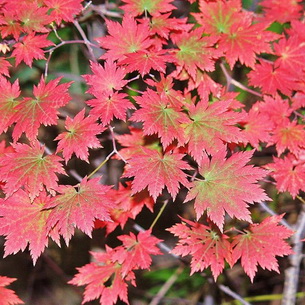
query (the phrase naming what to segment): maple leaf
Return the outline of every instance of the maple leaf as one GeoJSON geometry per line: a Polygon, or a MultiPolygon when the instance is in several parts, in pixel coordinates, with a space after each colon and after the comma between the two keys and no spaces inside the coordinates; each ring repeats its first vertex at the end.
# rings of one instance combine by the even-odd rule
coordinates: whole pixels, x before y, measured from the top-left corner
{"type": "Polygon", "coordinates": [[[212,48],[218,40],[220,38],[217,36],[208,36],[202,37],[204,31],[200,28],[197,28],[189,33],[185,32],[176,34],[171,36],[174,42],[177,46],[179,50],[175,51],[174,50],[175,62],[178,66],[178,71],[184,68],[190,75],[194,80],[196,77],[196,72],[198,68],[202,70],[209,71],[214,71],[215,59],[220,58],[223,52],[219,52],[219,49],[212,48]]]}
{"type": "Polygon", "coordinates": [[[122,265],[121,271],[124,278],[127,274],[131,271],[135,269],[147,269],[150,267],[152,260],[150,255],[160,255],[162,254],[156,244],[162,241],[161,240],[151,235],[151,230],[139,232],[137,236],[130,231],[130,235],[122,235],[117,238],[123,242],[123,246],[120,248],[118,248],[113,258],[118,261],[118,263],[122,265]]]}
{"type": "Polygon", "coordinates": [[[101,57],[104,59],[108,59],[113,61],[118,60],[123,60],[126,54],[145,50],[153,44],[153,40],[149,39],[149,29],[148,22],[140,24],[137,24],[135,20],[132,16],[128,15],[124,15],[122,22],[122,26],[120,23],[109,20],[106,20],[109,35],[105,37],[101,37],[96,39],[99,44],[104,48],[109,50],[101,57]]]}
{"type": "Polygon", "coordinates": [[[124,68],[118,67],[115,63],[110,61],[106,61],[104,67],[97,63],[91,62],[90,64],[93,75],[82,75],[86,81],[91,87],[87,92],[95,96],[106,95],[111,95],[113,92],[113,90],[121,90],[129,81],[122,79],[126,76],[126,72],[124,68]]]}
{"type": "Polygon", "coordinates": [[[128,109],[135,109],[135,106],[127,99],[128,95],[124,93],[115,92],[110,95],[99,95],[96,99],[92,99],[85,102],[93,108],[90,113],[94,116],[101,118],[101,122],[102,126],[106,126],[112,121],[114,117],[121,120],[126,121],[126,113],[128,109]]]}
{"type": "Polygon", "coordinates": [[[16,11],[17,19],[21,22],[22,26],[22,31],[25,31],[26,33],[39,32],[45,33],[50,31],[45,26],[50,24],[54,20],[48,13],[48,7],[40,7],[37,5],[33,5],[33,1],[22,1],[21,4],[19,0],[18,6],[15,7],[16,11]]]}
{"type": "Polygon", "coordinates": [[[12,54],[13,57],[16,57],[16,61],[15,66],[19,65],[21,61],[24,61],[28,66],[32,67],[33,60],[36,59],[36,60],[41,59],[45,59],[44,52],[43,48],[48,47],[54,45],[54,43],[46,39],[48,35],[36,35],[32,33],[29,34],[23,38],[22,42],[19,42],[14,45],[14,50],[12,54]]]}
{"type": "Polygon", "coordinates": [[[124,60],[120,61],[120,64],[123,65],[127,64],[126,71],[131,72],[138,70],[142,77],[150,72],[151,69],[165,73],[166,67],[166,62],[173,62],[173,57],[168,54],[166,50],[158,50],[154,48],[150,48],[149,50],[139,51],[125,55],[126,57],[124,60]]]}
{"type": "Polygon", "coordinates": [[[79,273],[74,276],[74,278],[68,283],[79,286],[87,285],[84,294],[83,304],[92,300],[100,298],[100,304],[107,304],[111,305],[116,303],[119,298],[126,303],[129,304],[128,299],[127,282],[131,282],[134,287],[136,282],[134,281],[135,275],[131,270],[125,277],[122,273],[122,266],[112,258],[117,249],[112,249],[106,246],[106,252],[104,253],[90,252],[94,259],[94,262],[77,269],[79,273]]]}
{"type": "Polygon", "coordinates": [[[267,61],[260,60],[260,64],[255,64],[254,70],[250,71],[247,75],[249,79],[249,84],[262,89],[263,93],[274,95],[277,95],[277,90],[281,91],[284,95],[290,96],[293,89],[295,89],[296,85],[295,83],[296,79],[295,75],[289,70],[285,69],[282,67],[275,67],[273,63],[265,62],[267,61]]]}
{"type": "Polygon", "coordinates": [[[133,128],[130,128],[130,134],[116,135],[116,139],[123,147],[125,147],[120,150],[120,154],[124,157],[125,160],[129,159],[133,156],[142,151],[141,147],[145,145],[145,141],[142,129],[135,128],[131,127],[133,128]]]}
{"type": "Polygon", "coordinates": [[[183,124],[184,130],[188,145],[188,150],[191,156],[199,163],[200,163],[205,154],[204,153],[205,149],[210,155],[215,153],[224,147],[224,142],[234,142],[236,143],[244,141],[244,137],[239,128],[234,125],[243,120],[244,114],[236,112],[230,110],[231,100],[221,101],[210,104],[206,101],[201,101],[196,106],[191,104],[189,114],[191,120],[187,123],[183,124]]]}
{"type": "Polygon", "coordinates": [[[44,191],[39,194],[39,197],[36,197],[32,203],[28,194],[28,193],[20,189],[7,199],[0,199],[0,234],[6,236],[4,256],[17,253],[19,250],[24,251],[29,243],[29,248],[34,264],[35,264],[38,258],[48,244],[48,237],[51,236],[53,240],[59,242],[59,236],[54,230],[50,233],[46,225],[47,219],[51,211],[49,210],[43,210],[45,206],[49,202],[50,198],[44,191]]]}
{"type": "Polygon", "coordinates": [[[285,69],[291,69],[296,73],[300,72],[305,68],[305,64],[304,60],[305,56],[305,43],[302,43],[298,35],[294,35],[286,39],[282,39],[277,43],[273,45],[275,55],[280,57],[275,61],[275,65],[283,67],[285,69]],[[295,69],[296,66],[299,69],[295,69]]]}
{"type": "Polygon", "coordinates": [[[74,15],[76,15],[81,12],[82,8],[81,4],[82,0],[44,0],[44,4],[50,9],[52,10],[50,15],[55,21],[58,25],[63,21],[65,21],[69,22],[73,21],[74,15]]]}
{"type": "Polygon", "coordinates": [[[247,16],[234,23],[230,28],[230,33],[223,34],[219,42],[219,50],[224,52],[231,69],[233,69],[235,63],[239,60],[241,64],[244,64],[249,67],[254,67],[256,60],[256,54],[265,53],[271,53],[270,41],[273,41],[279,38],[279,35],[271,32],[265,31],[270,25],[270,23],[264,22],[253,24],[252,23],[251,19],[247,16]]]}
{"type": "Polygon", "coordinates": [[[75,228],[78,228],[90,237],[94,224],[94,220],[97,219],[111,221],[108,211],[112,203],[108,198],[107,193],[111,187],[99,184],[100,177],[98,177],[88,181],[86,177],[80,182],[76,188],[74,186],[64,185],[59,186],[57,190],[60,195],[55,196],[45,208],[52,208],[52,210],[47,221],[47,225],[49,229],[53,228],[56,225],[60,235],[62,235],[67,245],[74,232],[75,228]]]}
{"type": "Polygon", "coordinates": [[[293,199],[297,196],[300,190],[304,190],[305,182],[305,177],[304,164],[298,163],[295,157],[291,154],[289,154],[288,157],[284,157],[283,159],[277,158],[273,158],[274,163],[270,163],[264,166],[269,170],[271,170],[271,175],[276,181],[276,186],[279,192],[283,192],[288,191],[292,195],[293,199]]]}
{"type": "Polygon", "coordinates": [[[23,304],[25,303],[21,300],[19,298],[15,293],[13,290],[5,288],[5,286],[6,286],[10,284],[16,280],[15,278],[9,278],[5,276],[0,276],[0,305],[12,305],[23,304]]]}
{"type": "Polygon", "coordinates": [[[271,145],[275,144],[279,156],[288,148],[293,154],[298,155],[301,150],[305,148],[305,132],[304,125],[300,125],[295,121],[291,122],[287,120],[278,125],[273,131],[273,135],[268,144],[271,145]]]}
{"type": "Polygon", "coordinates": [[[15,40],[18,40],[19,36],[23,31],[22,25],[21,25],[19,21],[17,21],[16,10],[11,10],[5,7],[1,10],[2,13],[0,17],[0,21],[1,27],[0,25],[0,30],[2,38],[4,38],[11,35],[13,36],[15,40]]]}
{"type": "Polygon", "coordinates": [[[168,229],[167,230],[179,238],[178,243],[170,253],[183,256],[190,255],[192,256],[191,265],[191,275],[198,271],[202,271],[210,266],[215,281],[224,268],[225,264],[225,260],[229,263],[231,263],[231,243],[227,240],[228,236],[219,232],[218,228],[211,228],[197,222],[193,222],[182,218],[182,224],[177,224],[168,229]]]}
{"type": "Polygon", "coordinates": [[[112,222],[96,220],[95,223],[95,228],[107,227],[106,228],[107,235],[114,231],[119,224],[123,230],[125,225],[129,218],[135,219],[137,215],[141,212],[145,205],[152,213],[155,202],[149,194],[147,190],[144,190],[133,195],[132,196],[131,182],[126,182],[127,186],[125,187],[119,185],[119,190],[112,189],[107,194],[109,199],[112,200],[115,205],[110,209],[110,214],[112,222]]]}
{"type": "Polygon", "coordinates": [[[270,121],[275,127],[279,125],[286,124],[288,119],[294,110],[289,106],[289,102],[287,99],[283,99],[277,94],[273,97],[265,95],[264,97],[264,101],[262,102],[258,102],[253,105],[252,108],[259,112],[261,114],[268,117],[270,121]]]}
{"type": "Polygon", "coordinates": [[[17,100],[20,94],[20,89],[18,80],[17,80],[12,84],[5,78],[4,77],[0,77],[0,110],[1,114],[0,121],[0,133],[5,132],[9,126],[11,126],[15,121],[14,116],[16,111],[15,109],[19,102],[17,100]]]}
{"type": "Polygon", "coordinates": [[[279,272],[278,268],[278,264],[275,256],[282,256],[292,254],[292,251],[290,247],[284,240],[290,237],[294,232],[283,226],[278,224],[284,215],[266,217],[261,224],[251,224],[249,230],[244,230],[246,233],[235,236],[232,245],[233,249],[232,258],[234,263],[241,257],[241,263],[246,273],[250,278],[252,283],[256,272],[257,272],[257,265],[260,265],[263,269],[272,270],[279,272]]]}
{"type": "Polygon", "coordinates": [[[157,35],[165,39],[169,39],[169,34],[172,33],[184,32],[185,31],[187,32],[192,29],[193,25],[187,23],[187,18],[170,18],[168,17],[172,14],[171,13],[167,13],[165,14],[152,16],[151,20],[150,21],[150,29],[151,35],[157,35]]]}
{"type": "Polygon", "coordinates": [[[16,142],[24,131],[29,140],[35,140],[37,136],[40,124],[47,125],[57,124],[57,119],[58,109],[66,105],[70,101],[71,97],[67,91],[71,83],[58,84],[61,78],[54,79],[47,83],[45,81],[42,77],[37,87],[35,85],[33,92],[35,98],[25,98],[15,107],[16,113],[15,115],[16,125],[13,131],[13,138],[16,142]]]}
{"type": "Polygon", "coordinates": [[[252,165],[246,165],[252,156],[253,152],[249,151],[245,152],[234,153],[230,158],[225,159],[226,151],[223,149],[214,154],[211,161],[205,158],[200,165],[199,172],[204,180],[199,179],[194,181],[186,198],[185,202],[189,201],[195,198],[195,209],[198,220],[206,209],[209,218],[222,230],[224,222],[224,215],[226,211],[232,217],[234,216],[239,219],[251,222],[250,212],[247,208],[249,204],[269,199],[261,187],[256,183],[266,175],[266,171],[260,168],[253,167],[252,165]]]}
{"type": "Polygon", "coordinates": [[[142,107],[139,110],[135,111],[130,119],[131,121],[144,122],[143,127],[144,135],[150,135],[157,133],[161,139],[161,143],[165,149],[174,139],[178,139],[178,144],[182,146],[185,142],[183,129],[181,124],[189,121],[186,115],[181,110],[181,106],[175,105],[170,100],[170,99],[148,88],[144,94],[140,97],[135,97],[136,102],[142,107]]]}
{"type": "Polygon", "coordinates": [[[88,154],[89,156],[88,148],[97,148],[101,147],[100,142],[96,136],[105,130],[102,126],[96,123],[96,118],[89,116],[85,118],[85,108],[72,119],[69,117],[66,118],[65,126],[68,132],[64,132],[55,138],[55,140],[59,140],[57,151],[58,152],[62,150],[64,158],[67,164],[73,153],[79,158],[88,162],[88,154]]]}
{"type": "Polygon", "coordinates": [[[0,57],[0,74],[2,74],[8,77],[9,77],[9,69],[12,65],[5,59],[6,58],[0,57]]]}
{"type": "Polygon", "coordinates": [[[276,21],[283,23],[289,22],[292,20],[299,19],[301,15],[303,8],[299,3],[302,0],[289,0],[285,1],[277,0],[264,0],[260,2],[260,4],[263,8],[264,16],[265,19],[273,22],[276,21]]]}
{"type": "Polygon", "coordinates": [[[257,149],[259,148],[259,144],[260,142],[264,142],[268,143],[269,142],[271,138],[271,134],[270,133],[273,129],[274,125],[273,123],[267,115],[263,114],[262,114],[254,107],[253,106],[247,114],[247,116],[244,121],[243,128],[243,133],[245,136],[247,140],[253,147],[257,149]]]}
{"type": "Polygon", "coordinates": [[[173,2],[173,0],[157,0],[153,1],[149,0],[124,0],[122,1],[127,4],[125,4],[120,7],[125,11],[126,16],[127,15],[131,14],[129,15],[135,16],[140,15],[145,12],[146,13],[148,13],[153,16],[162,13],[168,12],[176,8],[176,7],[169,3],[173,2]]]}
{"type": "Polygon", "coordinates": [[[30,145],[18,143],[12,145],[15,151],[10,153],[6,153],[0,160],[0,166],[2,173],[2,180],[6,182],[4,189],[7,196],[10,196],[23,186],[28,193],[32,201],[43,189],[44,185],[48,191],[52,193],[57,189],[57,183],[58,179],[55,173],[64,174],[65,172],[61,163],[58,162],[62,160],[59,156],[51,155],[44,156],[44,147],[37,142],[34,142],[30,145]]]}
{"type": "Polygon", "coordinates": [[[142,152],[132,157],[129,161],[127,169],[123,177],[134,177],[132,184],[132,194],[136,193],[148,187],[148,191],[155,201],[162,191],[165,186],[166,186],[170,194],[175,198],[179,190],[179,183],[186,186],[189,184],[185,174],[181,169],[191,169],[187,162],[181,160],[184,155],[175,153],[166,153],[163,155],[156,150],[149,149],[143,147],[142,152]]]}
{"type": "Polygon", "coordinates": [[[209,94],[211,93],[215,96],[219,96],[221,91],[221,85],[213,80],[208,74],[197,69],[197,71],[195,79],[189,78],[188,86],[188,90],[189,92],[195,89],[196,88],[201,100],[205,101],[209,99],[209,94]]]}

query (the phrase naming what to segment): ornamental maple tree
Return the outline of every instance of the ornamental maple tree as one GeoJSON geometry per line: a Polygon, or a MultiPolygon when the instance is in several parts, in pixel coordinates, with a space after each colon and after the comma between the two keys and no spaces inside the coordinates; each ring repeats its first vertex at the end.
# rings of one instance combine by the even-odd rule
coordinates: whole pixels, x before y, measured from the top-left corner
{"type": "MultiPolygon", "coordinates": [[[[162,261],[169,257],[170,265],[181,265],[150,303],[155,304],[161,300],[182,269],[190,268],[190,281],[197,272],[204,281],[204,291],[209,291],[211,281],[215,281],[214,289],[220,290],[234,298],[254,287],[250,284],[264,277],[263,269],[280,273],[287,266],[284,291],[284,305],[295,304],[291,297],[297,295],[297,280],[289,284],[289,271],[297,278],[304,231],[305,213],[300,205],[305,203],[305,43],[304,2],[298,1],[262,0],[258,1],[224,0],[150,0],[94,1],[68,0],[0,0],[0,189],[0,235],[4,237],[3,246],[4,258],[20,251],[28,252],[35,266],[44,262],[73,286],[85,286],[81,304],[97,300],[100,304],[133,303],[136,296],[129,294],[129,285],[141,288],[143,275],[152,276],[151,268],[162,273],[162,261]],[[63,239],[69,252],[78,237],[77,255],[85,259],[83,266],[73,265],[76,275],[64,270],[56,253],[63,239]],[[91,248],[83,255],[80,245],[85,240],[92,240],[91,248]],[[249,287],[239,288],[247,281],[241,270],[249,277],[249,287]]],[[[0,305],[11,305],[24,303],[7,287],[18,275],[3,275],[0,263],[0,305]]],[[[206,303],[201,292],[196,303],[206,303]]],[[[152,292],[148,289],[143,298],[152,298],[152,292]]],[[[66,303],[56,300],[51,304],[66,303]]],[[[24,296],[31,303],[31,296],[24,296]]]]}

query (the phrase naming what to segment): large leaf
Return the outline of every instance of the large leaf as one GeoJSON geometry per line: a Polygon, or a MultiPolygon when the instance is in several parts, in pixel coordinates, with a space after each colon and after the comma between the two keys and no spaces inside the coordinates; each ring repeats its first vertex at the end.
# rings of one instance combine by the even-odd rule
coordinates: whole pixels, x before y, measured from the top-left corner
{"type": "Polygon", "coordinates": [[[251,222],[250,212],[247,208],[249,204],[269,199],[263,190],[256,182],[261,179],[266,175],[266,171],[260,168],[253,167],[252,165],[246,165],[252,156],[253,152],[249,151],[236,153],[226,160],[225,155],[225,150],[221,150],[213,156],[211,162],[207,157],[202,163],[199,172],[202,178],[195,179],[185,201],[189,201],[195,198],[195,209],[198,220],[206,210],[209,218],[221,229],[223,228],[225,211],[232,217],[251,222]]]}
{"type": "Polygon", "coordinates": [[[90,236],[94,226],[94,219],[107,220],[111,220],[108,211],[111,205],[111,202],[108,198],[107,193],[111,187],[99,184],[99,178],[95,178],[88,181],[85,177],[76,188],[73,186],[60,186],[58,190],[60,194],[54,197],[47,208],[53,208],[53,209],[49,216],[47,224],[49,229],[53,228],[56,225],[60,235],[62,235],[67,245],[73,234],[76,227],[78,228],[89,236],[90,236]]]}
{"type": "Polygon", "coordinates": [[[245,271],[252,281],[257,270],[257,265],[260,265],[263,269],[272,270],[279,272],[278,263],[275,256],[282,256],[292,254],[291,246],[283,240],[290,237],[294,232],[283,226],[278,224],[283,215],[278,216],[267,217],[262,223],[250,225],[250,230],[245,230],[244,234],[237,235],[232,245],[234,247],[232,255],[234,264],[241,257],[241,263],[245,271]]]}
{"type": "Polygon", "coordinates": [[[185,174],[181,169],[190,169],[190,166],[185,161],[181,160],[183,156],[182,154],[172,153],[166,153],[163,155],[156,150],[142,148],[142,153],[140,153],[130,159],[127,170],[124,176],[127,177],[134,177],[132,184],[133,193],[139,192],[147,187],[150,194],[155,200],[161,193],[164,187],[166,186],[170,194],[175,198],[179,190],[179,184],[188,185],[188,181],[185,174]]]}
{"type": "Polygon", "coordinates": [[[44,156],[44,148],[37,142],[33,142],[31,146],[25,144],[17,143],[12,145],[15,151],[10,153],[6,153],[0,160],[0,166],[2,173],[2,180],[6,182],[4,189],[7,196],[9,196],[22,187],[29,193],[29,197],[32,199],[39,195],[40,191],[42,191],[44,185],[48,191],[53,192],[57,189],[58,184],[57,183],[58,179],[55,173],[64,174],[65,172],[61,163],[58,162],[62,160],[58,155],[50,155],[44,156]]]}

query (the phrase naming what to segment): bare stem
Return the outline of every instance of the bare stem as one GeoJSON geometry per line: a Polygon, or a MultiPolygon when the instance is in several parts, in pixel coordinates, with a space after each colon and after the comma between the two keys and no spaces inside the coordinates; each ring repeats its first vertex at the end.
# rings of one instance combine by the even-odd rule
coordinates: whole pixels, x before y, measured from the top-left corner
{"type": "Polygon", "coordinates": [[[305,238],[305,208],[304,205],[302,210],[298,217],[296,228],[297,228],[295,233],[293,237],[293,244],[294,242],[293,250],[293,254],[291,254],[289,258],[290,262],[290,266],[285,272],[285,279],[283,296],[282,305],[289,305],[296,304],[296,298],[297,288],[300,274],[300,265],[303,255],[302,256],[303,242],[300,241],[305,238]]]}
{"type": "Polygon", "coordinates": [[[243,299],[240,295],[233,291],[228,287],[221,284],[217,286],[220,288],[219,289],[228,295],[239,301],[243,304],[246,305],[251,305],[250,303],[243,299]]]}
{"type": "Polygon", "coordinates": [[[168,202],[168,200],[165,200],[159,212],[155,218],[153,222],[150,227],[151,231],[152,230],[154,226],[157,222],[165,209],[166,206],[168,202]]]}
{"type": "Polygon", "coordinates": [[[93,52],[92,45],[92,44],[88,39],[85,33],[81,27],[77,20],[72,21],[83,39],[84,42],[87,47],[90,57],[90,58],[93,62],[97,62],[97,60],[93,52]]]}
{"type": "Polygon", "coordinates": [[[168,291],[176,281],[181,273],[183,272],[185,266],[181,265],[175,271],[168,279],[157,293],[149,304],[150,305],[157,305],[164,297],[168,291]]]}
{"type": "Polygon", "coordinates": [[[227,87],[231,84],[243,90],[259,97],[262,97],[262,94],[259,93],[251,89],[250,89],[234,79],[230,76],[223,63],[221,63],[220,66],[226,78],[227,82],[227,87]]]}

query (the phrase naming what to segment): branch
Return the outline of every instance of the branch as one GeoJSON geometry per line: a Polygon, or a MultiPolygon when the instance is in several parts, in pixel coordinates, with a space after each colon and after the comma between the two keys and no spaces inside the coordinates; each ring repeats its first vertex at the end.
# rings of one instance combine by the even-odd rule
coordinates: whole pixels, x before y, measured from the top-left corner
{"type": "Polygon", "coordinates": [[[296,231],[293,237],[293,244],[294,242],[293,250],[293,254],[290,255],[289,260],[291,265],[285,272],[285,279],[283,296],[282,305],[289,305],[296,304],[296,296],[300,270],[300,264],[303,256],[302,254],[303,242],[301,241],[305,236],[305,205],[303,208],[298,218],[296,227],[296,231]]]}
{"type": "Polygon", "coordinates": [[[228,295],[239,301],[243,304],[246,305],[251,305],[251,303],[250,303],[245,300],[238,294],[233,291],[228,287],[221,284],[217,286],[219,287],[219,289],[228,295]]]}
{"type": "Polygon", "coordinates": [[[223,63],[221,63],[220,66],[226,78],[227,84],[227,86],[231,85],[231,84],[243,90],[259,97],[262,97],[262,94],[259,93],[251,89],[250,89],[234,79],[230,76],[223,63]]]}

